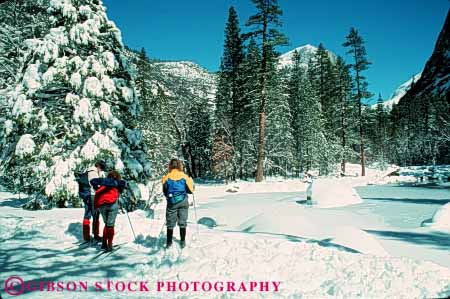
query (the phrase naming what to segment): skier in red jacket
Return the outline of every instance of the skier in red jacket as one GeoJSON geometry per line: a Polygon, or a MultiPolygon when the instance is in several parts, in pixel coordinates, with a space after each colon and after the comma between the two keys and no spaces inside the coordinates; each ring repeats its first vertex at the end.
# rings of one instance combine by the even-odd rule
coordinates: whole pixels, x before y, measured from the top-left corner
{"type": "Polygon", "coordinates": [[[90,181],[90,183],[96,191],[94,198],[94,209],[99,209],[101,215],[105,225],[103,232],[102,246],[101,248],[107,251],[112,251],[112,243],[114,235],[114,227],[119,208],[118,201],[120,195],[126,186],[126,182],[122,180],[120,174],[114,170],[109,172],[107,178],[96,178],[90,181]]]}

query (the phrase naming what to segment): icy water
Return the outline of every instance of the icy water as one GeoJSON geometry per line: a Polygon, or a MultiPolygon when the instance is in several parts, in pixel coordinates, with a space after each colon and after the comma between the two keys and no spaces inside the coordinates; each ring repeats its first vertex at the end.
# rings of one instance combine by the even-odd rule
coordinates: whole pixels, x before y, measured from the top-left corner
{"type": "Polygon", "coordinates": [[[450,186],[430,184],[426,185],[390,185],[357,187],[357,192],[363,198],[364,202],[360,204],[344,208],[355,215],[377,215],[382,222],[382,228],[365,228],[364,230],[377,238],[384,248],[393,256],[403,256],[431,261],[450,268],[450,234],[433,230],[427,227],[423,227],[421,223],[429,221],[437,210],[443,205],[450,202],[450,186]]]}
{"type": "Polygon", "coordinates": [[[415,228],[420,227],[422,222],[431,218],[436,210],[443,205],[450,202],[450,187],[446,186],[428,185],[422,185],[416,186],[412,185],[395,185],[367,186],[355,188],[358,193],[364,200],[362,204],[346,207],[346,209],[358,214],[365,214],[368,212],[382,216],[386,224],[399,228],[415,228]]]}

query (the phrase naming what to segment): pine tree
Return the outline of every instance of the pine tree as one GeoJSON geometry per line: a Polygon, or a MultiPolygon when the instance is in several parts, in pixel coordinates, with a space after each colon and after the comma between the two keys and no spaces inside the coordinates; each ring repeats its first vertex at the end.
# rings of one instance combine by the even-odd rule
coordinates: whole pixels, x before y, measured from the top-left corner
{"type": "Polygon", "coordinates": [[[363,73],[371,63],[367,60],[367,56],[364,41],[355,28],[351,28],[349,34],[346,38],[346,42],[344,42],[343,46],[348,48],[347,54],[352,56],[353,61],[350,65],[354,72],[354,88],[356,92],[355,96],[358,106],[359,140],[361,169],[361,175],[365,177],[365,156],[364,133],[363,123],[364,123],[362,108],[364,99],[370,98],[371,94],[368,90],[368,84],[363,73]]]}
{"type": "Polygon", "coordinates": [[[336,104],[335,85],[336,79],[334,75],[332,62],[331,61],[328,52],[325,48],[322,43],[320,43],[316,53],[310,63],[308,70],[312,86],[317,92],[321,105],[322,114],[329,133],[332,133],[336,127],[334,113],[336,104]]]}
{"type": "Polygon", "coordinates": [[[150,166],[147,159],[145,146],[142,142],[142,132],[135,127],[140,108],[128,63],[123,54],[123,47],[119,30],[107,18],[104,6],[96,0],[85,0],[82,5],[77,1],[63,0],[52,0],[48,9],[52,26],[44,37],[27,40],[24,44],[22,73],[9,100],[10,116],[2,127],[0,146],[1,158],[0,170],[2,177],[9,186],[22,191],[25,184],[28,191],[34,193],[36,202],[48,197],[50,205],[56,203],[62,207],[69,201],[75,206],[79,206],[78,189],[74,174],[84,170],[98,159],[105,159],[108,165],[117,169],[129,182],[135,196],[124,195],[131,200],[129,207],[133,208],[141,197],[140,190],[146,187],[137,183],[145,183],[150,174],[150,166]]]}
{"type": "Polygon", "coordinates": [[[136,74],[135,83],[142,109],[138,124],[143,133],[144,142],[148,145],[148,153],[152,168],[152,178],[161,177],[167,170],[167,162],[173,157],[177,156],[177,145],[174,136],[176,132],[170,117],[174,100],[164,92],[162,87],[158,85],[154,88],[153,82],[159,82],[157,76],[159,70],[153,66],[144,48],[137,52],[130,50],[130,58],[134,64],[136,69],[136,74]],[[152,92],[152,88],[157,89],[152,92]]]}
{"type": "Polygon", "coordinates": [[[256,174],[255,182],[262,182],[264,177],[265,143],[265,128],[267,89],[269,65],[268,64],[274,52],[273,49],[277,46],[287,44],[287,38],[276,28],[281,26],[280,17],[282,13],[277,0],[251,0],[259,12],[249,18],[246,25],[254,27],[254,30],[249,33],[248,35],[261,39],[261,60],[259,72],[259,86],[260,90],[259,109],[259,119],[258,150],[258,154],[256,174]]]}
{"type": "Polygon", "coordinates": [[[293,160],[293,133],[291,109],[289,103],[289,96],[287,92],[287,70],[278,70],[276,63],[276,56],[274,53],[269,64],[269,72],[267,86],[267,106],[266,129],[266,137],[267,141],[266,152],[266,163],[265,170],[272,175],[280,174],[287,176],[292,168],[293,160]]]}
{"type": "Polygon", "coordinates": [[[384,101],[380,93],[377,100],[376,113],[376,131],[377,129],[376,138],[377,136],[376,143],[376,149],[377,159],[379,163],[386,164],[386,154],[385,149],[387,145],[386,143],[388,122],[386,109],[383,104],[384,101]]]}
{"type": "Polygon", "coordinates": [[[260,68],[261,55],[260,51],[254,39],[251,37],[248,43],[245,57],[242,66],[243,94],[241,105],[242,109],[240,113],[239,121],[240,125],[238,129],[241,142],[237,144],[236,152],[238,156],[238,163],[239,177],[241,178],[254,177],[254,167],[256,164],[258,141],[258,109],[260,96],[259,79],[258,73],[254,72],[260,68]]]}
{"type": "Polygon", "coordinates": [[[196,178],[206,174],[210,170],[212,146],[212,118],[211,120],[212,111],[205,92],[204,95],[196,99],[192,105],[188,126],[187,140],[189,145],[189,152],[191,171],[192,177],[196,178]]]}
{"type": "Polygon", "coordinates": [[[47,11],[49,4],[49,0],[10,0],[0,3],[0,90],[14,84],[21,65],[21,48],[25,39],[36,38],[40,38],[49,32],[49,14],[47,11]]]}
{"type": "MultiPolygon", "coordinates": [[[[218,123],[216,125],[217,134],[220,134],[224,136],[223,140],[229,144],[234,149],[238,147],[238,143],[241,143],[239,131],[239,120],[242,109],[243,87],[243,82],[241,76],[241,65],[244,57],[243,48],[238,17],[234,7],[230,7],[228,19],[225,31],[225,36],[224,51],[220,68],[218,86],[216,97],[216,119],[218,123]]],[[[233,153],[232,158],[234,167],[233,178],[236,176],[237,166],[236,156],[233,153]]],[[[218,140],[222,140],[220,137],[218,140]]]]}
{"type": "Polygon", "coordinates": [[[351,148],[353,137],[352,135],[355,112],[354,106],[352,99],[352,80],[349,69],[342,57],[338,56],[335,66],[335,70],[336,78],[335,85],[336,97],[338,101],[336,107],[336,111],[338,115],[339,123],[338,129],[336,133],[340,140],[341,154],[341,173],[345,174],[346,170],[346,163],[353,152],[351,148]]]}
{"type": "Polygon", "coordinates": [[[301,109],[300,102],[300,93],[302,78],[305,74],[305,70],[301,66],[301,58],[298,52],[295,50],[292,59],[292,66],[289,70],[289,79],[287,87],[288,95],[288,101],[292,118],[292,122],[291,126],[293,131],[293,142],[294,164],[294,169],[296,176],[300,176],[300,172],[303,172],[303,168],[301,156],[302,143],[301,140],[302,133],[300,125],[301,118],[300,109],[301,109]]]}
{"type": "Polygon", "coordinates": [[[300,108],[299,109],[298,126],[300,129],[299,133],[300,145],[300,152],[296,154],[300,156],[301,170],[306,171],[315,169],[319,169],[320,173],[328,173],[332,164],[330,161],[330,150],[333,151],[325,135],[325,127],[321,111],[320,100],[311,84],[307,75],[306,74],[301,77],[298,102],[300,108]]]}

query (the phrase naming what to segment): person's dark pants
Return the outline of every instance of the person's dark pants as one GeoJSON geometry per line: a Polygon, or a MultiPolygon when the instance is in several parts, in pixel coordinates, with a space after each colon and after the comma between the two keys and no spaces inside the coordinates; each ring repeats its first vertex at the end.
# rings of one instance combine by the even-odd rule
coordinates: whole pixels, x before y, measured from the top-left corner
{"type": "Polygon", "coordinates": [[[173,204],[167,203],[166,212],[166,225],[168,229],[172,229],[176,226],[177,222],[180,228],[186,228],[187,226],[188,213],[189,203],[187,197],[185,199],[177,203],[173,204]]]}
{"type": "Polygon", "coordinates": [[[84,209],[83,232],[83,240],[87,241],[91,238],[89,233],[90,229],[90,219],[93,218],[93,225],[92,230],[94,237],[99,238],[99,211],[94,210],[93,200],[93,196],[91,195],[90,190],[80,191],[79,194],[80,197],[83,201],[84,205],[84,209]]]}
{"type": "Polygon", "coordinates": [[[111,204],[107,204],[100,206],[99,210],[105,225],[103,232],[103,242],[102,247],[106,246],[108,250],[112,250],[112,243],[114,235],[114,229],[115,221],[119,210],[118,199],[115,203],[111,204]]]}
{"type": "Polygon", "coordinates": [[[188,215],[189,203],[187,197],[185,199],[175,204],[167,203],[166,212],[167,237],[167,246],[170,246],[172,244],[173,230],[177,223],[180,228],[180,238],[181,242],[185,242],[186,231],[188,215]]]}

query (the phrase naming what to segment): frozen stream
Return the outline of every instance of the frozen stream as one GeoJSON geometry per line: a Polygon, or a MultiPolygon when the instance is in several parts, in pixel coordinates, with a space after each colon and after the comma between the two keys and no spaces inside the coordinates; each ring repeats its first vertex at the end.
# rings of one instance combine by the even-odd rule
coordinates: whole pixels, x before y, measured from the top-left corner
{"type": "Polygon", "coordinates": [[[365,253],[380,253],[377,249],[372,250],[372,241],[377,242],[390,256],[402,256],[431,261],[450,268],[450,235],[432,230],[426,227],[421,227],[421,223],[431,218],[435,211],[442,205],[450,201],[450,191],[449,187],[425,186],[418,187],[411,185],[402,186],[391,185],[356,187],[357,191],[363,199],[363,203],[343,207],[324,209],[315,208],[304,204],[305,193],[282,193],[236,194],[212,199],[210,203],[206,202],[198,206],[198,219],[213,219],[217,224],[216,230],[238,231],[278,238],[286,238],[290,240],[315,240],[324,245],[343,245],[348,248],[365,253]],[[340,240],[345,239],[344,245],[340,240]]]}

